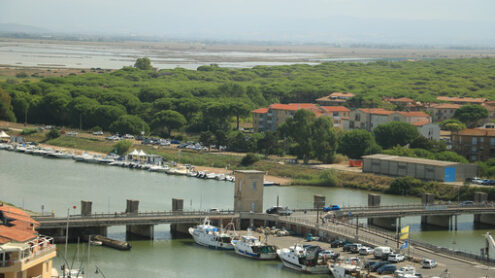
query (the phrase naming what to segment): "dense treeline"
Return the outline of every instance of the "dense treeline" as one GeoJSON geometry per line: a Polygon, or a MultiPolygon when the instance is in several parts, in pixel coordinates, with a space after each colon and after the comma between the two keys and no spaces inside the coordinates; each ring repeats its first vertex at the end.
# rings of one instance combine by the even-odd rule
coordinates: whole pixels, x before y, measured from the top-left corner
{"type": "Polygon", "coordinates": [[[131,127],[141,125],[140,129],[151,130],[162,134],[178,129],[193,131],[228,129],[231,121],[248,116],[251,109],[277,102],[311,102],[334,91],[351,91],[363,98],[362,105],[379,106],[381,96],[410,97],[422,101],[432,101],[439,95],[482,97],[493,98],[495,83],[495,59],[457,59],[408,62],[392,62],[380,61],[366,64],[358,63],[325,63],[314,66],[304,65],[278,66],[273,67],[259,66],[249,69],[235,69],[221,68],[214,65],[200,67],[196,70],[176,69],[150,70],[142,60],[135,64],[140,68],[127,67],[111,73],[90,73],[60,77],[47,77],[35,82],[28,81],[17,84],[11,80],[0,84],[12,99],[1,101],[3,106],[11,106],[11,112],[3,112],[1,117],[23,121],[27,115],[28,122],[62,125],[87,128],[98,127],[111,130],[113,123],[120,119],[120,125],[114,125],[113,129],[122,128],[122,123],[134,123],[126,130],[136,131],[131,127]],[[122,119],[126,115],[136,116],[122,119]]]}

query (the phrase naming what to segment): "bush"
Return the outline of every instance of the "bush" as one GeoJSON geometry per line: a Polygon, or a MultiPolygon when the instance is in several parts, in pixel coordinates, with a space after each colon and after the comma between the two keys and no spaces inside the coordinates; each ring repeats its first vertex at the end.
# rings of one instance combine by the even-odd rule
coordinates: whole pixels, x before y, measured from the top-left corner
{"type": "Polygon", "coordinates": [[[34,128],[24,128],[21,133],[21,135],[28,135],[33,134],[38,132],[38,129],[34,128]]]}
{"type": "Polygon", "coordinates": [[[54,139],[60,137],[60,135],[61,135],[59,130],[54,128],[55,129],[51,129],[46,135],[46,138],[49,139],[54,139]]]}
{"type": "Polygon", "coordinates": [[[91,128],[90,131],[91,132],[103,131],[103,129],[99,126],[95,126],[91,128]]]}
{"type": "Polygon", "coordinates": [[[258,156],[252,153],[247,153],[240,162],[242,166],[249,166],[260,160],[259,159],[258,156]]]}
{"type": "Polygon", "coordinates": [[[123,155],[127,153],[129,149],[133,144],[132,141],[127,140],[123,140],[118,142],[113,146],[114,148],[114,152],[120,155],[123,155]]]}
{"type": "Polygon", "coordinates": [[[24,72],[20,72],[16,74],[16,78],[27,78],[28,76],[28,74],[24,72]]]}
{"type": "Polygon", "coordinates": [[[387,191],[386,193],[401,195],[407,195],[415,193],[415,189],[419,188],[423,186],[423,182],[410,176],[406,176],[408,177],[401,177],[397,178],[391,183],[390,187],[387,191]]]}

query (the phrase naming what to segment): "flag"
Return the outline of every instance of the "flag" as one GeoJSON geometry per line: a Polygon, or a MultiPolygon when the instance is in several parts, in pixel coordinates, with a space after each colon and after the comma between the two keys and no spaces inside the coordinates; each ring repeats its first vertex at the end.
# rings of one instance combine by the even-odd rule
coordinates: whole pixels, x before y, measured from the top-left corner
{"type": "Polygon", "coordinates": [[[409,237],[409,230],[410,226],[408,225],[406,226],[402,228],[401,227],[400,237],[401,241],[403,239],[408,239],[409,237]]]}
{"type": "Polygon", "coordinates": [[[404,245],[401,245],[400,248],[401,249],[407,248],[408,246],[409,245],[407,239],[404,243],[404,245]]]}

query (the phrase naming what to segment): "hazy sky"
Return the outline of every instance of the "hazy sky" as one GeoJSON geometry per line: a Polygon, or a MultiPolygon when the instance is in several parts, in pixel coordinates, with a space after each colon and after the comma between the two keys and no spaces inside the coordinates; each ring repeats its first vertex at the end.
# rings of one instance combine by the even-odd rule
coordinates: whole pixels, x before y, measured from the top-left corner
{"type": "Polygon", "coordinates": [[[169,37],[209,39],[226,39],[343,42],[403,43],[486,44],[495,44],[495,0],[115,0],[0,0],[0,23],[11,23],[29,25],[57,32],[87,32],[92,33],[154,35],[169,37]]]}

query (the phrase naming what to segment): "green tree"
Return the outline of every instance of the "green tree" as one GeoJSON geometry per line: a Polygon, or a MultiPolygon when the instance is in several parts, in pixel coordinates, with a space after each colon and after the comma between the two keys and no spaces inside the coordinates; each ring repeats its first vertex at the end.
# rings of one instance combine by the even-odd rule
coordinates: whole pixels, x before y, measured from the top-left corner
{"type": "Polygon", "coordinates": [[[0,119],[8,121],[13,121],[15,123],[16,119],[11,102],[12,101],[10,95],[6,92],[0,87],[0,119]]]}
{"type": "Polygon", "coordinates": [[[259,139],[257,143],[257,149],[258,151],[264,153],[266,157],[267,156],[274,153],[274,149],[275,150],[279,148],[278,135],[276,131],[275,132],[269,131],[265,131],[264,134],[263,138],[259,139]]]}
{"type": "Polygon", "coordinates": [[[149,131],[149,127],[142,119],[137,116],[131,115],[122,115],[115,121],[110,125],[109,129],[114,132],[118,132],[121,134],[140,134],[142,130],[146,133],[150,132],[149,131]]]}
{"type": "Polygon", "coordinates": [[[234,116],[236,116],[236,129],[239,130],[239,127],[240,117],[248,115],[250,111],[249,106],[243,103],[230,103],[230,114],[234,116]]]}
{"type": "Polygon", "coordinates": [[[208,150],[210,150],[210,145],[212,145],[214,143],[215,139],[213,133],[210,131],[205,131],[200,133],[200,137],[199,140],[202,145],[208,147],[208,150]]]}
{"type": "Polygon", "coordinates": [[[466,129],[466,125],[460,121],[456,119],[448,119],[439,123],[440,126],[442,130],[447,130],[452,132],[456,132],[461,130],[466,129]]]}
{"type": "Polygon", "coordinates": [[[360,159],[364,155],[370,153],[370,148],[375,144],[373,136],[370,132],[362,129],[356,129],[350,130],[345,132],[340,138],[339,143],[339,152],[343,154],[352,159],[360,159]]]}
{"type": "Polygon", "coordinates": [[[296,155],[298,159],[303,159],[304,163],[307,164],[313,152],[313,148],[312,146],[313,140],[311,140],[313,128],[312,127],[315,118],[315,114],[311,111],[301,109],[296,111],[293,118],[288,119],[279,129],[281,135],[287,137],[295,143],[292,152],[296,155]]]}
{"type": "Polygon", "coordinates": [[[479,125],[483,119],[487,118],[489,114],[486,108],[480,105],[476,105],[475,104],[471,105],[465,105],[461,107],[455,111],[454,117],[464,123],[467,127],[471,128],[475,127],[479,125]]]}
{"type": "Polygon", "coordinates": [[[123,155],[125,155],[133,144],[132,141],[128,140],[122,140],[113,145],[114,152],[122,156],[123,155]]]}
{"type": "Polygon", "coordinates": [[[163,127],[167,127],[169,131],[180,129],[181,127],[185,126],[187,122],[183,115],[178,112],[171,110],[164,110],[166,111],[161,111],[155,114],[151,123],[151,125],[153,129],[163,127]]]}
{"type": "Polygon", "coordinates": [[[148,57],[144,57],[142,58],[138,58],[135,63],[134,66],[136,68],[142,70],[151,70],[152,68],[150,59],[148,57]]]}
{"type": "Polygon", "coordinates": [[[423,186],[423,182],[410,176],[406,176],[408,177],[401,177],[397,178],[391,183],[390,187],[387,191],[387,193],[399,195],[407,195],[413,193],[413,189],[419,188],[423,186]]]}
{"type": "Polygon", "coordinates": [[[337,134],[333,126],[332,119],[329,117],[320,117],[314,120],[312,125],[311,138],[308,139],[312,141],[313,155],[319,160],[324,163],[332,163],[337,149],[338,143],[337,134]]]}
{"type": "Polygon", "coordinates": [[[374,130],[375,137],[378,144],[384,148],[390,148],[399,145],[403,146],[408,144],[412,142],[416,138],[420,135],[417,129],[414,125],[408,123],[402,122],[391,122],[384,124],[378,125],[374,130]]]}

